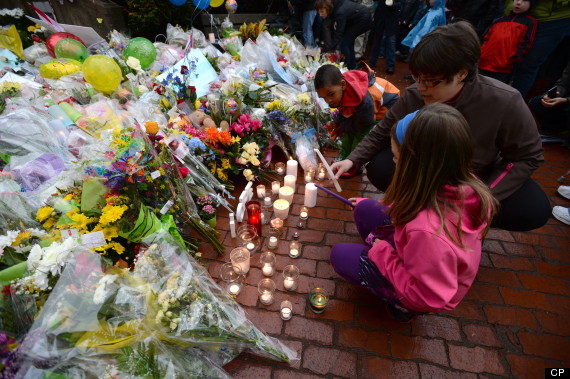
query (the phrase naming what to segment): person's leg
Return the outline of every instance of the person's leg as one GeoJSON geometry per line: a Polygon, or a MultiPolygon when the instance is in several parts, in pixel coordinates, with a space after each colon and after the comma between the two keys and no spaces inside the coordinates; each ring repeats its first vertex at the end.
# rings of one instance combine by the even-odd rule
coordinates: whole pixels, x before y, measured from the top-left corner
{"type": "Polygon", "coordinates": [[[368,249],[367,245],[352,243],[340,243],[333,246],[330,253],[330,261],[335,271],[347,281],[356,285],[362,285],[361,283],[359,274],[360,256],[363,251],[368,249]]]}
{"type": "Polygon", "coordinates": [[[395,65],[396,55],[395,56],[396,40],[395,42],[396,37],[394,33],[390,35],[386,36],[386,71],[389,75],[390,74],[394,73],[395,69],[395,65]]]}
{"type": "Polygon", "coordinates": [[[370,161],[366,167],[366,174],[369,180],[375,187],[381,191],[385,191],[391,182],[395,167],[393,160],[393,155],[390,148],[382,150],[370,161]]]}
{"type": "Polygon", "coordinates": [[[391,223],[390,219],[387,213],[388,207],[382,204],[377,199],[366,199],[361,201],[354,207],[354,216],[355,224],[359,233],[363,240],[376,228],[381,225],[385,225],[387,222],[391,223]]]}
{"type": "Polygon", "coordinates": [[[338,158],[339,160],[343,160],[352,152],[353,148],[354,137],[353,134],[349,133],[344,133],[341,137],[341,149],[339,153],[338,158]]]}
{"type": "Polygon", "coordinates": [[[541,22],[538,23],[536,32],[532,47],[527,54],[524,55],[521,63],[516,66],[513,75],[513,79],[512,86],[518,90],[524,98],[533,85],[537,74],[542,64],[546,61],[550,54],[564,38],[566,34],[570,32],[570,18],[560,20],[541,22]]]}
{"type": "Polygon", "coordinates": [[[315,18],[316,14],[316,10],[304,11],[303,16],[302,25],[304,42],[306,46],[314,47],[315,45],[314,37],[313,32],[313,25],[315,18]]]}
{"type": "Polygon", "coordinates": [[[529,231],[541,227],[547,222],[551,215],[551,206],[548,198],[540,186],[533,180],[529,178],[517,191],[507,198],[501,201],[499,212],[493,220],[492,227],[500,228],[511,231],[529,231]]]}
{"type": "Polygon", "coordinates": [[[341,53],[345,56],[346,60],[347,67],[350,71],[356,68],[354,48],[354,43],[355,37],[342,36],[340,43],[340,47],[341,53]]]}

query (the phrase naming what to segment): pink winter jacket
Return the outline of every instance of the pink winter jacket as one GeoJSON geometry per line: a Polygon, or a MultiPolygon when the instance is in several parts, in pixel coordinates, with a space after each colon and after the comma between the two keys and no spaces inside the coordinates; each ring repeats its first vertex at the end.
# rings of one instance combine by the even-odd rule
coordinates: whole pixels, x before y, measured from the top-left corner
{"type": "MultiPolygon", "coordinates": [[[[463,248],[456,246],[440,228],[441,224],[434,210],[422,210],[417,217],[402,227],[395,229],[395,242],[396,250],[386,241],[377,242],[369,251],[369,257],[378,267],[380,271],[393,285],[403,305],[410,309],[423,312],[440,312],[454,309],[463,298],[472,284],[478,271],[481,255],[482,237],[481,232],[486,226],[485,224],[475,227],[469,216],[480,213],[480,199],[471,187],[463,186],[466,196],[462,205],[459,192],[459,187],[445,186],[444,193],[448,199],[456,202],[459,208],[464,210],[462,214],[463,248]]],[[[444,221],[452,235],[456,236],[457,217],[451,213],[444,217],[444,221]]]]}

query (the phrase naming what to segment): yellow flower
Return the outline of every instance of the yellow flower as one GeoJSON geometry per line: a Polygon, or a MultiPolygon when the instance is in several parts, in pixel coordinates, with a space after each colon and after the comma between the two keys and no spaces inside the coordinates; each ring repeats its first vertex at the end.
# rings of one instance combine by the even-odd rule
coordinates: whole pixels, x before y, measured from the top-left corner
{"type": "Polygon", "coordinates": [[[160,101],[160,105],[161,107],[170,109],[171,108],[170,104],[166,98],[162,98],[160,101]]]}
{"type": "Polygon", "coordinates": [[[200,109],[201,103],[199,99],[196,99],[195,103],[194,106],[195,104],[195,109],[198,109],[196,110],[200,109]]]}
{"type": "Polygon", "coordinates": [[[236,136],[231,138],[231,142],[232,144],[239,143],[241,139],[239,136],[236,136]]]}
{"type": "Polygon", "coordinates": [[[34,32],[36,28],[33,26],[29,26],[27,29],[27,31],[32,33],[34,32]]]}
{"type": "Polygon", "coordinates": [[[255,82],[257,83],[255,84],[257,84],[262,87],[266,86],[265,85],[265,81],[259,80],[255,82]]]}
{"type": "Polygon", "coordinates": [[[106,240],[110,240],[114,238],[118,237],[119,228],[116,226],[112,226],[114,227],[107,227],[102,229],[103,232],[105,236],[106,240]]]}
{"type": "Polygon", "coordinates": [[[310,102],[310,98],[307,93],[300,93],[302,94],[298,94],[297,97],[298,101],[302,103],[309,104],[310,102]]]}
{"type": "Polygon", "coordinates": [[[121,218],[124,213],[128,208],[126,205],[116,206],[106,205],[102,210],[102,214],[99,220],[101,225],[106,225],[110,223],[114,222],[121,218]]]}
{"type": "Polygon", "coordinates": [[[271,102],[267,105],[267,108],[271,111],[278,109],[281,107],[281,101],[279,100],[275,100],[271,102]]]}
{"type": "Polygon", "coordinates": [[[223,169],[229,169],[231,166],[229,162],[229,159],[227,158],[223,158],[221,164],[223,169]]]}
{"type": "Polygon", "coordinates": [[[31,237],[31,231],[27,231],[19,233],[16,239],[12,244],[11,246],[15,247],[20,245],[24,239],[27,239],[31,237]]]}
{"type": "Polygon", "coordinates": [[[44,206],[44,207],[39,208],[37,212],[36,219],[37,221],[42,222],[48,218],[53,213],[54,209],[54,208],[48,206],[44,206]]]}
{"type": "Polygon", "coordinates": [[[44,224],[43,222],[43,227],[47,230],[51,229],[55,224],[56,224],[57,220],[53,218],[49,218],[44,224]]]}
{"type": "Polygon", "coordinates": [[[88,217],[81,213],[77,213],[69,217],[77,224],[75,225],[77,228],[82,230],[87,229],[87,225],[95,221],[95,219],[93,218],[88,217]]]}
{"type": "Polygon", "coordinates": [[[219,168],[217,170],[217,175],[220,180],[225,181],[227,180],[227,176],[224,171],[223,169],[219,168]]]}

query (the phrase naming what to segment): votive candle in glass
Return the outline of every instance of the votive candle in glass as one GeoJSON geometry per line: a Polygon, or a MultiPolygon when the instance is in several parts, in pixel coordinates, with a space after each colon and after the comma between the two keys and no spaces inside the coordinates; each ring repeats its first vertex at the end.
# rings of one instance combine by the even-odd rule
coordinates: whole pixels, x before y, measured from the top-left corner
{"type": "Polygon", "coordinates": [[[315,172],[314,168],[310,167],[309,169],[305,171],[304,175],[305,183],[309,183],[312,182],[315,174],[315,172]]]}
{"type": "Polygon", "coordinates": [[[294,240],[289,243],[289,256],[292,258],[296,259],[296,258],[300,257],[301,253],[301,247],[300,243],[296,240],[294,240]]]}
{"type": "Polygon", "coordinates": [[[281,185],[279,181],[274,181],[271,183],[272,187],[271,185],[273,195],[278,195],[281,185]]]}
{"type": "Polygon", "coordinates": [[[309,294],[309,301],[310,309],[315,313],[322,313],[325,309],[329,301],[329,297],[326,290],[317,287],[312,289],[309,294]]]}
{"type": "Polygon", "coordinates": [[[281,235],[282,229],[282,228],[277,229],[279,228],[270,227],[269,231],[268,248],[270,249],[274,249],[278,247],[279,239],[281,235]]]}
{"type": "Polygon", "coordinates": [[[284,282],[284,288],[287,290],[292,291],[296,289],[298,285],[299,269],[294,265],[288,265],[284,268],[283,272],[284,282]]]}
{"type": "Polygon", "coordinates": [[[284,221],[282,219],[278,218],[275,218],[270,221],[271,228],[279,229],[281,231],[284,225],[284,221]]]}
{"type": "Polygon", "coordinates": [[[277,199],[273,204],[274,212],[276,217],[282,219],[280,220],[285,220],[288,216],[290,202],[284,199],[277,199]]]}
{"type": "Polygon", "coordinates": [[[286,186],[284,186],[280,188],[279,193],[279,198],[287,200],[290,204],[292,204],[294,195],[294,190],[292,187],[286,186]]]}
{"type": "Polygon", "coordinates": [[[261,268],[263,275],[268,276],[272,276],[275,272],[276,257],[275,256],[272,252],[266,251],[267,252],[263,252],[260,256],[260,262],[261,268]]]}
{"type": "Polygon", "coordinates": [[[223,264],[220,268],[220,277],[225,283],[225,288],[227,293],[232,296],[237,296],[241,291],[243,287],[242,283],[243,277],[240,267],[235,265],[231,262],[223,264]]]}
{"type": "Polygon", "coordinates": [[[292,304],[289,300],[285,300],[281,302],[280,309],[280,316],[283,320],[287,320],[291,319],[292,315],[292,304]]]}
{"type": "Polygon", "coordinates": [[[275,169],[277,173],[277,174],[282,175],[286,174],[285,173],[286,167],[285,163],[281,162],[277,162],[275,165],[275,169]]]}
{"type": "Polygon", "coordinates": [[[239,267],[240,273],[247,274],[250,268],[250,251],[246,248],[242,247],[238,247],[233,249],[230,253],[230,260],[233,265],[239,267]]]}
{"type": "Polygon", "coordinates": [[[302,220],[307,220],[308,218],[309,212],[309,208],[306,206],[302,206],[300,210],[300,213],[299,218],[302,220]]]}
{"type": "Polygon", "coordinates": [[[259,237],[262,235],[261,230],[262,221],[261,218],[261,205],[259,201],[253,200],[246,203],[247,217],[247,222],[255,228],[259,237]]]}
{"type": "Polygon", "coordinates": [[[317,171],[317,179],[321,181],[326,179],[326,170],[322,162],[320,162],[317,171]]]}
{"type": "Polygon", "coordinates": [[[238,240],[241,247],[247,248],[250,253],[251,254],[255,253],[258,249],[260,245],[260,238],[257,233],[256,228],[248,224],[246,224],[239,227],[237,231],[238,240]]]}
{"type": "Polygon", "coordinates": [[[265,185],[261,184],[258,184],[256,188],[257,196],[259,199],[263,199],[265,196],[265,192],[266,190],[265,185]]]}
{"type": "Polygon", "coordinates": [[[273,303],[274,299],[274,293],[276,286],[273,280],[268,278],[263,278],[265,279],[260,280],[258,284],[258,290],[260,295],[259,298],[261,303],[265,305],[269,305],[273,303]]]}

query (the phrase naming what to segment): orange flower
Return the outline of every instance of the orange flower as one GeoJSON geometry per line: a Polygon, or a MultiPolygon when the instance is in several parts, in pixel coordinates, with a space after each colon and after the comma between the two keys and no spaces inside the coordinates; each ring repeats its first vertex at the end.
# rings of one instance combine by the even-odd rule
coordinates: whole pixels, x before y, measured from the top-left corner
{"type": "Polygon", "coordinates": [[[219,133],[219,140],[222,144],[226,145],[230,145],[231,143],[232,138],[230,132],[228,131],[221,131],[223,132],[219,133]]]}
{"type": "Polygon", "coordinates": [[[217,128],[213,127],[209,127],[205,129],[205,131],[207,140],[208,140],[212,143],[217,143],[220,139],[220,134],[217,128]]]}
{"type": "Polygon", "coordinates": [[[145,128],[148,134],[155,135],[156,135],[159,130],[159,127],[157,122],[153,121],[149,121],[145,122],[145,128]]]}

